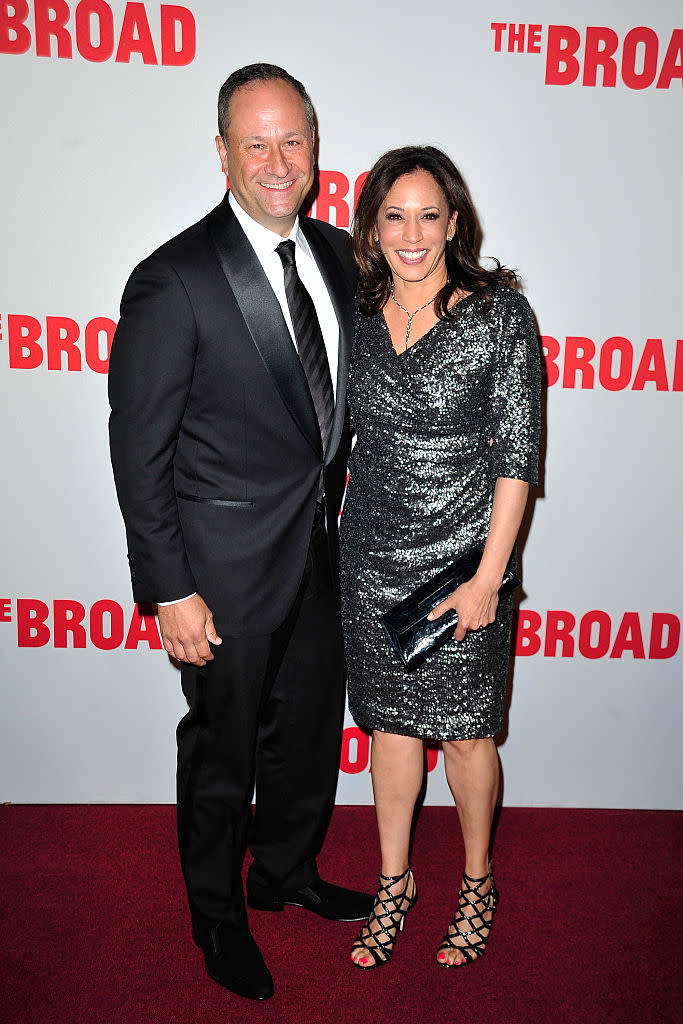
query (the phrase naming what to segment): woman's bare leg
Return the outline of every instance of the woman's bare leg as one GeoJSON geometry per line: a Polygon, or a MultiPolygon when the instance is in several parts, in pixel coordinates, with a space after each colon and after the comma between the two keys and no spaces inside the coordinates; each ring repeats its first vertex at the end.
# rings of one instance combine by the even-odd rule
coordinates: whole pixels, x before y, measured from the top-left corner
{"type": "MultiPolygon", "coordinates": [[[[455,802],[461,826],[465,850],[465,873],[474,878],[480,878],[488,874],[491,827],[499,785],[499,762],[493,738],[462,741],[444,741],[443,746],[447,780],[455,802]]],[[[439,960],[451,963],[460,963],[465,959],[461,952],[451,949],[439,953],[439,960]]],[[[480,892],[484,894],[491,888],[488,878],[480,887],[480,892]]],[[[484,914],[483,920],[489,924],[493,914],[489,911],[484,914]]],[[[465,908],[465,913],[471,916],[469,908],[465,908]]],[[[481,920],[476,919],[475,923],[479,925],[481,920]]],[[[451,935],[455,934],[451,927],[451,935]]]]}
{"type": "MultiPolygon", "coordinates": [[[[371,756],[373,788],[381,850],[381,874],[388,876],[402,875],[408,868],[410,833],[415,804],[421,788],[423,776],[423,744],[421,739],[388,733],[374,731],[371,756]]],[[[381,917],[370,926],[366,925],[361,934],[369,947],[376,945],[372,937],[382,931],[382,924],[390,927],[391,921],[381,917]]],[[[413,879],[404,879],[387,888],[388,894],[412,896],[415,890],[413,879]]],[[[361,945],[352,950],[351,958],[362,966],[372,964],[372,959],[361,945]]],[[[394,935],[395,927],[381,935],[383,942],[394,935]]],[[[404,908],[399,900],[398,907],[404,908]]]]}

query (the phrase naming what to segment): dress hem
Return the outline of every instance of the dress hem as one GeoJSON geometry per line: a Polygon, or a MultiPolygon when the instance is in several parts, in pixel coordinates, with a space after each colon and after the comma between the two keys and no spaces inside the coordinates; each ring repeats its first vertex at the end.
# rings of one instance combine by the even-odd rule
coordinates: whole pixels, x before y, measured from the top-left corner
{"type": "Polygon", "coordinates": [[[396,727],[393,723],[371,724],[367,722],[363,722],[351,712],[357,726],[367,733],[378,731],[425,740],[431,740],[436,742],[457,741],[492,738],[496,736],[502,725],[493,732],[487,732],[483,734],[451,734],[437,735],[432,732],[410,730],[406,727],[396,727]]]}

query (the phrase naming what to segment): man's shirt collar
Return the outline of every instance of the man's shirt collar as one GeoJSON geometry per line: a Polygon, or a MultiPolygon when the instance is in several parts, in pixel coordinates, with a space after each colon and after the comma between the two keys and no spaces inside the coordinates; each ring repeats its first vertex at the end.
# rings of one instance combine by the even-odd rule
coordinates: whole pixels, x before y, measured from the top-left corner
{"type": "MultiPolygon", "coordinates": [[[[230,190],[228,198],[229,203],[255,252],[261,262],[273,253],[284,238],[256,221],[242,208],[230,190]]],[[[302,248],[307,254],[311,255],[309,247],[299,225],[299,219],[298,214],[290,232],[286,237],[302,248]]]]}

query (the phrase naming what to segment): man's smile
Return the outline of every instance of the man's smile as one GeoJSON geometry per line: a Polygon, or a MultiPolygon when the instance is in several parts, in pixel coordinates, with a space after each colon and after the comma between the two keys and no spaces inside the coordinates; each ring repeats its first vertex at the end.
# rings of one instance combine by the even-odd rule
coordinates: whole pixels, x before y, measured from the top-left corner
{"type": "Polygon", "coordinates": [[[283,190],[290,187],[294,184],[294,179],[285,182],[279,183],[260,182],[259,184],[263,187],[268,189],[277,190],[283,190]]]}

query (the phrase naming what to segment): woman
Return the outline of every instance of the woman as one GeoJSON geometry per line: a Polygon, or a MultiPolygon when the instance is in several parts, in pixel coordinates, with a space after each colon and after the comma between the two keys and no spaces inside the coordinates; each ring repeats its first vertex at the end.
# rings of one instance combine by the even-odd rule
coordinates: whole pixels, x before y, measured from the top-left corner
{"type": "Polygon", "coordinates": [[[437,953],[437,962],[448,967],[465,965],[484,954],[498,897],[489,858],[491,822],[498,789],[498,760],[493,738],[502,725],[513,598],[496,595],[505,569],[516,557],[514,547],[530,484],[536,483],[540,378],[538,344],[529,304],[513,287],[516,275],[497,264],[493,270],[480,267],[475,250],[475,215],[462,178],[448,157],[433,147],[407,147],[384,154],[370,171],[359,200],[354,228],[354,249],[360,272],[359,309],[348,396],[357,437],[350,465],[350,480],[342,522],[342,594],[350,710],[359,725],[372,733],[372,776],[383,864],[374,908],[352,949],[352,961],[365,970],[389,962],[396,938],[418,894],[408,861],[411,820],[423,780],[423,739],[442,740],[447,780],[456,803],[465,849],[463,883],[454,914],[437,953]],[[477,574],[432,611],[435,618],[453,607],[459,615],[455,637],[412,672],[406,671],[383,636],[378,619],[388,609],[477,543],[485,546],[477,574]]]}

